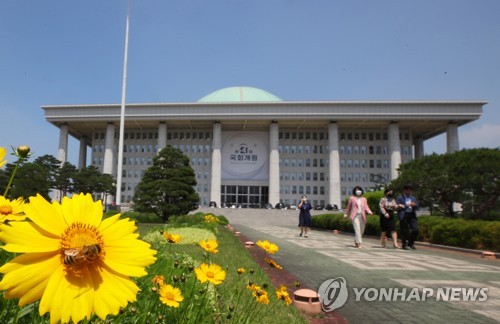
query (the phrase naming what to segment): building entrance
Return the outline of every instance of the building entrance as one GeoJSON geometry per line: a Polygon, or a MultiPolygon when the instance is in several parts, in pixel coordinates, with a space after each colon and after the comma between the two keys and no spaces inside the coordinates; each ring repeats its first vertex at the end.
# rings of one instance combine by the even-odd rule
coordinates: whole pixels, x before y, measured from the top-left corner
{"type": "Polygon", "coordinates": [[[244,208],[260,208],[268,203],[268,193],[269,189],[268,186],[259,186],[237,185],[221,185],[221,206],[224,207],[232,207],[232,206],[244,208]]]}

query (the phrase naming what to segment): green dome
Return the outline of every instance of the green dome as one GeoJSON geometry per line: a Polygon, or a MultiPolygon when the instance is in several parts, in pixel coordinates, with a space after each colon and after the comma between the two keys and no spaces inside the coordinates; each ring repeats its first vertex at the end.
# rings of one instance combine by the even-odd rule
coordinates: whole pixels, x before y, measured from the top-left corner
{"type": "Polygon", "coordinates": [[[207,102],[205,103],[214,102],[273,102],[282,101],[280,98],[270,93],[260,89],[252,87],[228,87],[213,92],[201,98],[198,102],[207,102]]]}

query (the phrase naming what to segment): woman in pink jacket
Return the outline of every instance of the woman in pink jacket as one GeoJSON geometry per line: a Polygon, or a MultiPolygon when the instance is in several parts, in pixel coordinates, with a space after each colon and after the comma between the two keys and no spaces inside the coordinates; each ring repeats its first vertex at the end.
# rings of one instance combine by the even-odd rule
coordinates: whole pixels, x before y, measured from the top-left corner
{"type": "Polygon", "coordinates": [[[373,215],[373,214],[368,205],[366,198],[362,197],[363,193],[363,189],[359,186],[355,186],[353,190],[353,196],[350,197],[348,203],[346,210],[345,208],[344,218],[347,218],[348,213],[352,222],[355,234],[355,246],[358,248],[362,248],[362,236],[364,232],[365,228],[366,220],[366,213],[373,215]]]}

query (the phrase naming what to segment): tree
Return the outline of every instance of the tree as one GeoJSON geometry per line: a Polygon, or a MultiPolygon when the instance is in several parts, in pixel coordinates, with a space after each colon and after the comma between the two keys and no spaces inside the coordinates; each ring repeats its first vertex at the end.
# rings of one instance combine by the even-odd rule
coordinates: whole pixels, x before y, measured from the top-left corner
{"type": "Polygon", "coordinates": [[[38,165],[45,169],[48,175],[48,180],[51,184],[51,188],[52,188],[56,187],[54,186],[55,180],[61,166],[62,162],[53,156],[51,155],[46,154],[37,158],[33,161],[33,163],[38,165]]]}
{"type": "Polygon", "coordinates": [[[15,199],[21,197],[27,201],[30,196],[35,196],[39,194],[48,200],[50,200],[49,191],[50,193],[51,185],[46,170],[38,164],[32,163],[22,163],[19,167],[12,183],[11,189],[9,193],[9,199],[15,199]]]}
{"type": "Polygon", "coordinates": [[[85,168],[80,170],[74,174],[73,181],[73,191],[76,193],[89,193],[91,194],[95,192],[100,192],[100,188],[99,188],[101,176],[102,176],[98,168],[94,166],[88,166],[85,168]]]}
{"type": "Polygon", "coordinates": [[[499,173],[500,149],[470,149],[442,155],[435,154],[419,158],[401,165],[399,169],[400,173],[399,177],[390,184],[396,190],[400,192],[404,184],[412,184],[414,188],[414,193],[424,205],[428,206],[447,216],[454,216],[455,212],[453,206],[455,202],[462,203],[463,207],[463,215],[478,219],[483,218],[491,210],[498,207],[498,199],[500,192],[500,178],[499,173]]]}
{"type": "Polygon", "coordinates": [[[116,183],[112,176],[109,174],[100,174],[100,177],[98,178],[98,182],[94,191],[94,192],[98,192],[102,194],[103,199],[103,203],[107,201],[107,196],[109,195],[113,195],[116,191],[116,183]]]}
{"type": "Polygon", "coordinates": [[[73,179],[77,173],[77,169],[74,165],[69,162],[65,162],[58,170],[54,178],[54,187],[52,188],[59,190],[61,193],[60,198],[65,196],[69,193],[73,192],[73,179]]]}
{"type": "Polygon", "coordinates": [[[167,146],[159,152],[153,161],[153,165],[145,171],[144,175],[137,186],[133,200],[135,210],[141,212],[153,212],[165,221],[171,216],[184,214],[196,209],[196,204],[200,198],[193,188],[196,184],[194,169],[189,165],[189,158],[183,154],[180,150],[167,146]]]}

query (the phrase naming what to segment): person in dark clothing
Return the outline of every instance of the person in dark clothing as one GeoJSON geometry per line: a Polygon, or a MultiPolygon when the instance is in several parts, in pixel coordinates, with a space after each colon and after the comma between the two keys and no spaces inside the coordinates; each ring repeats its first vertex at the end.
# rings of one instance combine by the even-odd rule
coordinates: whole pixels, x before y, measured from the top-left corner
{"type": "Polygon", "coordinates": [[[390,188],[386,188],[384,191],[384,197],[380,199],[379,203],[380,211],[381,242],[381,246],[384,248],[386,247],[386,243],[387,237],[392,237],[393,245],[394,248],[399,248],[397,243],[396,220],[396,214],[398,207],[397,201],[394,197],[393,190],[390,188]]]}
{"type": "Polygon", "coordinates": [[[400,222],[401,235],[402,245],[402,249],[408,250],[408,247],[412,249],[416,249],[414,244],[418,234],[418,223],[416,213],[419,205],[417,200],[412,194],[413,189],[411,185],[405,185],[403,188],[403,194],[397,198],[397,202],[400,209],[398,215],[400,222]]]}
{"type": "Polygon", "coordinates": [[[301,201],[298,206],[299,211],[300,209],[299,218],[299,222],[300,232],[299,236],[303,236],[308,239],[308,232],[309,228],[311,225],[311,217],[310,210],[313,208],[311,204],[307,199],[307,195],[302,195],[301,200],[301,201]]]}

